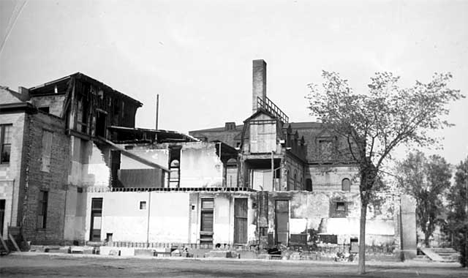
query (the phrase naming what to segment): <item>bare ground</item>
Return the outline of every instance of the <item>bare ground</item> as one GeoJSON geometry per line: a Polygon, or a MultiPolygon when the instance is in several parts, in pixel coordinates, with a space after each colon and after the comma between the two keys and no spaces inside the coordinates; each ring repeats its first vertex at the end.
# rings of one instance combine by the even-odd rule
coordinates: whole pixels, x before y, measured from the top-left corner
{"type": "Polygon", "coordinates": [[[367,262],[367,273],[363,276],[357,275],[357,263],[345,263],[310,261],[274,261],[231,259],[198,259],[176,258],[164,258],[146,257],[142,258],[128,257],[116,257],[92,255],[48,254],[26,253],[16,253],[0,258],[0,277],[150,277],[284,277],[290,278],[303,277],[396,277],[400,278],[409,277],[468,277],[468,269],[464,269],[455,263],[411,262],[397,263],[367,262]]]}

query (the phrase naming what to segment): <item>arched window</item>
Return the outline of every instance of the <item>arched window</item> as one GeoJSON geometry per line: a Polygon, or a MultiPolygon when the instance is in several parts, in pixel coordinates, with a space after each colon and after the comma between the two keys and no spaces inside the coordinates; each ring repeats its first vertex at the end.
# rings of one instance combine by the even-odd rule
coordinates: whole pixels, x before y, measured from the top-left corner
{"type": "Polygon", "coordinates": [[[179,161],[177,160],[173,160],[170,165],[170,168],[178,168],[179,166],[179,161]]]}
{"type": "Polygon", "coordinates": [[[351,188],[351,181],[347,178],[346,178],[342,180],[342,191],[347,191],[349,192],[351,188]]]}
{"type": "Polygon", "coordinates": [[[313,188],[312,181],[309,177],[307,180],[306,178],[306,191],[313,191],[313,188]]]}

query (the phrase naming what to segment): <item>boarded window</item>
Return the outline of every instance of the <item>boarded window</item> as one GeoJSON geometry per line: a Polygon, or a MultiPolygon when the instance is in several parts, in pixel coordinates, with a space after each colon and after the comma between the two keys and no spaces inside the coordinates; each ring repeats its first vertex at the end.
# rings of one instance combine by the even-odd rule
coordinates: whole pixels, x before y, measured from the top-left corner
{"type": "Polygon", "coordinates": [[[12,125],[0,125],[0,151],[1,155],[0,164],[6,164],[10,162],[11,148],[12,129],[12,125]]]}
{"type": "Polygon", "coordinates": [[[42,139],[42,164],[41,171],[48,172],[50,172],[51,154],[52,149],[53,133],[49,131],[43,130],[42,139]]]}
{"type": "Polygon", "coordinates": [[[348,207],[346,202],[340,201],[335,201],[331,203],[330,208],[330,217],[337,218],[344,218],[347,216],[348,212],[348,207]]]}
{"type": "Polygon", "coordinates": [[[252,121],[250,125],[250,153],[269,153],[276,150],[276,122],[269,120],[264,120],[262,121],[252,121]]]}
{"type": "Polygon", "coordinates": [[[347,178],[346,178],[342,180],[342,191],[348,191],[348,192],[350,191],[351,183],[349,179],[347,178]]]}
{"type": "Polygon", "coordinates": [[[328,161],[333,159],[334,149],[334,145],[332,140],[330,139],[321,139],[318,141],[319,149],[319,159],[322,160],[328,161]]]}

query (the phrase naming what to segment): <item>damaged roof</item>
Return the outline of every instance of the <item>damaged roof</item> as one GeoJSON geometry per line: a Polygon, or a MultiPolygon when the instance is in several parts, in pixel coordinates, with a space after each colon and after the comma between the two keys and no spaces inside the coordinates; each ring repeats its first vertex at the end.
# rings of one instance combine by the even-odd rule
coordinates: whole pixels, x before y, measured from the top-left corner
{"type": "Polygon", "coordinates": [[[108,130],[115,131],[121,134],[126,133],[130,135],[128,139],[122,140],[112,140],[116,142],[123,141],[127,143],[131,141],[136,143],[142,139],[142,138],[147,141],[151,139],[146,137],[146,135],[155,136],[158,143],[167,142],[198,142],[199,140],[189,135],[173,131],[157,129],[135,128],[116,126],[110,126],[108,130]]]}
{"type": "Polygon", "coordinates": [[[58,94],[62,94],[66,93],[70,79],[75,78],[90,83],[95,86],[108,92],[112,92],[121,96],[122,97],[134,102],[140,107],[143,105],[141,102],[131,97],[116,90],[100,81],[99,81],[84,74],[79,72],[72,74],[52,81],[39,85],[29,88],[29,92],[33,95],[43,95],[58,94]],[[57,91],[54,90],[57,86],[57,91]]]}

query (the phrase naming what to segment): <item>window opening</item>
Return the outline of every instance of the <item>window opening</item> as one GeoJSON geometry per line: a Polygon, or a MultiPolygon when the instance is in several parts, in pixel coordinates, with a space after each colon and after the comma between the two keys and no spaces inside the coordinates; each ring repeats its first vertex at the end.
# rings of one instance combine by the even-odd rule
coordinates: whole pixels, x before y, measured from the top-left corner
{"type": "Polygon", "coordinates": [[[45,229],[47,225],[46,226],[47,221],[47,217],[48,197],[48,191],[42,189],[39,193],[38,213],[37,222],[37,228],[41,229],[45,229]]]}
{"type": "Polygon", "coordinates": [[[106,137],[106,114],[98,111],[97,115],[96,130],[96,134],[97,136],[106,137]]]}
{"type": "Polygon", "coordinates": [[[349,179],[347,178],[346,178],[342,180],[342,191],[348,191],[349,193],[350,189],[351,183],[349,179]]]}
{"type": "Polygon", "coordinates": [[[12,125],[0,125],[0,151],[1,155],[0,164],[7,164],[10,162],[11,148],[12,127],[12,125]]]}
{"type": "Polygon", "coordinates": [[[330,216],[334,218],[344,218],[347,216],[347,212],[348,210],[346,202],[338,201],[334,202],[333,202],[330,209],[331,209],[330,216]]]}
{"type": "Polygon", "coordinates": [[[48,107],[39,107],[38,110],[45,113],[50,113],[50,108],[48,107]]]}
{"type": "Polygon", "coordinates": [[[181,150],[181,146],[174,146],[169,148],[169,187],[172,188],[179,188],[180,186],[180,164],[181,150]]]}
{"type": "Polygon", "coordinates": [[[146,210],[146,201],[140,201],[140,207],[139,205],[140,209],[141,210],[146,210]]]}
{"type": "Polygon", "coordinates": [[[1,199],[0,202],[0,236],[3,236],[3,230],[4,226],[5,214],[6,201],[5,199],[1,199]]]}
{"type": "Polygon", "coordinates": [[[42,157],[41,161],[42,161],[41,171],[48,172],[50,172],[51,159],[52,145],[53,137],[53,133],[49,131],[45,130],[43,130],[42,139],[42,157]]]}
{"type": "Polygon", "coordinates": [[[319,151],[320,159],[323,160],[328,161],[333,159],[333,152],[334,154],[333,147],[334,149],[333,140],[331,139],[320,139],[319,141],[318,139],[319,151]]]}
{"type": "Polygon", "coordinates": [[[306,191],[313,191],[313,186],[312,181],[309,177],[307,180],[306,178],[306,191]]]}

